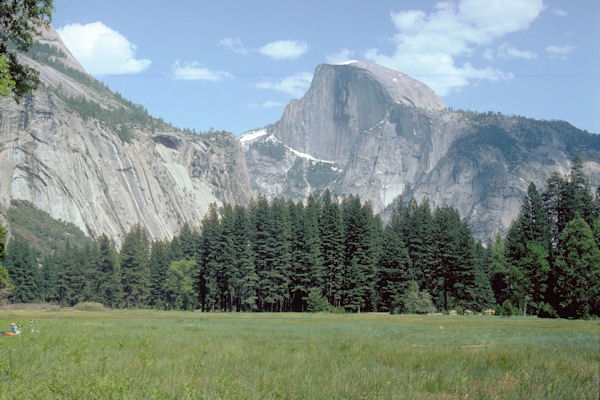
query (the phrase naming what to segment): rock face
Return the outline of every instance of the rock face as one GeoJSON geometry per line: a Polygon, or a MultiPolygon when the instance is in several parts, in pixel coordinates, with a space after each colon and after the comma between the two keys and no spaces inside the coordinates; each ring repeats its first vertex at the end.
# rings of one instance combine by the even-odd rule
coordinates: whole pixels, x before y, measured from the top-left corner
{"type": "Polygon", "coordinates": [[[243,149],[238,140],[230,133],[216,132],[200,135],[187,134],[149,116],[141,107],[124,100],[87,74],[68,51],[54,30],[50,29],[23,60],[40,70],[41,87],[19,105],[8,99],[0,99],[0,211],[8,209],[11,199],[28,200],[54,217],[73,223],[93,238],[104,233],[118,240],[136,223],[141,223],[153,239],[171,238],[185,222],[196,228],[211,202],[245,204],[251,196],[243,149]]]}
{"type": "Polygon", "coordinates": [[[371,201],[375,211],[387,216],[401,194],[405,200],[413,195],[419,201],[426,196],[433,207],[447,204],[456,207],[471,225],[473,233],[480,239],[491,238],[497,231],[505,231],[518,212],[528,185],[532,181],[541,189],[552,171],[568,173],[570,161],[575,154],[581,155],[594,188],[600,184],[600,135],[592,135],[561,121],[540,121],[491,113],[453,112],[425,85],[398,72],[364,61],[355,61],[340,65],[321,65],[317,67],[311,86],[302,99],[290,101],[280,121],[261,130],[246,133],[240,138],[245,148],[252,189],[255,194],[262,193],[269,197],[282,196],[297,200],[304,199],[309,193],[327,188],[338,194],[359,194],[362,199],[371,201]]]}

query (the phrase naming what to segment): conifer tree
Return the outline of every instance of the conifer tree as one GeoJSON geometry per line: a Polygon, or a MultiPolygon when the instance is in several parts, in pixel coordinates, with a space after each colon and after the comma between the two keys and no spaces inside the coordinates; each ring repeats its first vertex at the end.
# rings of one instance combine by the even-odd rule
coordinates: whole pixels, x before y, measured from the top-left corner
{"type": "Polygon", "coordinates": [[[268,250],[268,259],[269,267],[260,277],[263,289],[267,295],[264,300],[267,306],[270,311],[285,311],[289,306],[290,261],[289,241],[290,235],[290,225],[289,218],[285,201],[280,198],[275,198],[271,204],[269,216],[271,220],[269,235],[270,246],[268,250]]]}
{"type": "Polygon", "coordinates": [[[123,293],[123,305],[128,308],[133,307],[139,307],[146,304],[149,296],[150,288],[150,271],[148,265],[150,248],[150,244],[145,229],[139,224],[133,227],[125,237],[119,256],[123,293]]]}
{"type": "Polygon", "coordinates": [[[55,255],[54,259],[54,263],[56,274],[56,292],[58,301],[61,306],[72,306],[85,299],[86,273],[81,262],[80,252],[69,243],[67,243],[64,248],[59,250],[55,255]]]}
{"type": "Polygon", "coordinates": [[[9,244],[7,248],[7,255],[4,262],[13,286],[10,296],[11,303],[27,303],[35,301],[39,298],[38,289],[39,275],[38,267],[30,247],[22,240],[18,238],[14,238],[9,244]]]}
{"type": "MultiPolygon", "coordinates": [[[[170,247],[168,243],[161,241],[155,241],[152,244],[149,260],[150,280],[150,291],[148,301],[149,305],[162,307],[166,306],[165,283],[169,266],[172,260],[171,256],[170,247]]],[[[177,242],[177,238],[174,238],[172,242],[177,242]]]]}
{"type": "Polygon", "coordinates": [[[217,207],[214,202],[209,206],[209,210],[202,221],[202,227],[201,244],[198,259],[198,264],[193,274],[195,287],[195,291],[199,302],[203,311],[214,311],[218,304],[218,286],[217,277],[221,270],[220,259],[219,261],[221,248],[220,241],[221,229],[217,207]]]}
{"type": "Polygon", "coordinates": [[[344,227],[344,241],[345,263],[344,280],[343,305],[348,308],[360,312],[371,305],[375,292],[374,288],[375,274],[375,256],[373,246],[374,242],[373,238],[374,224],[369,213],[371,209],[368,203],[363,207],[358,196],[351,195],[342,202],[342,211],[344,227]]]}
{"type": "Polygon", "coordinates": [[[342,223],[340,207],[337,198],[332,199],[329,190],[326,190],[322,197],[322,205],[319,217],[320,250],[324,274],[324,284],[325,294],[330,303],[337,307],[341,306],[343,283],[343,267],[344,253],[342,223]]]}
{"type": "Polygon", "coordinates": [[[271,234],[271,224],[270,209],[267,199],[263,196],[259,195],[256,201],[250,204],[250,230],[252,258],[257,278],[256,287],[256,301],[258,311],[265,311],[265,301],[268,291],[268,278],[270,266],[269,259],[271,252],[270,248],[271,234]]]}
{"type": "Polygon", "coordinates": [[[6,247],[5,249],[6,241],[6,235],[7,231],[4,227],[0,225],[0,301],[7,296],[11,289],[12,289],[12,285],[9,278],[8,272],[4,266],[3,266],[2,262],[6,255],[6,247]]]}
{"type": "Polygon", "coordinates": [[[246,209],[239,205],[234,206],[234,231],[233,250],[235,265],[231,279],[231,284],[233,296],[233,302],[237,311],[251,311],[256,310],[256,289],[258,278],[255,271],[254,264],[252,260],[251,246],[249,232],[250,228],[248,214],[246,209]]]}
{"type": "Polygon", "coordinates": [[[306,311],[307,299],[311,285],[311,267],[312,269],[311,261],[307,225],[307,213],[301,201],[296,204],[289,200],[288,209],[291,230],[290,241],[290,299],[292,311],[306,311]]]}
{"type": "Polygon", "coordinates": [[[518,217],[510,227],[506,240],[506,255],[509,265],[509,285],[512,289],[514,294],[511,303],[518,306],[525,313],[537,314],[537,310],[540,304],[547,299],[546,289],[550,269],[549,264],[551,244],[550,240],[551,232],[548,222],[549,218],[542,204],[542,200],[535,186],[532,182],[529,187],[518,217]]]}
{"type": "Polygon", "coordinates": [[[566,225],[559,238],[558,256],[554,267],[555,284],[553,288],[559,300],[557,310],[560,316],[580,318],[590,314],[600,315],[600,310],[598,309],[600,294],[600,251],[594,240],[591,229],[582,217],[576,214],[574,219],[566,225]]]}
{"type": "Polygon", "coordinates": [[[123,295],[121,284],[121,275],[117,252],[115,247],[115,243],[103,233],[98,240],[99,252],[98,261],[95,267],[96,273],[96,282],[94,282],[94,288],[99,297],[99,301],[109,307],[114,307],[118,306],[123,295]]]}
{"type": "Polygon", "coordinates": [[[386,227],[383,234],[382,251],[380,258],[378,273],[377,271],[378,310],[393,312],[395,308],[400,306],[400,301],[407,289],[410,281],[413,281],[410,258],[407,251],[395,226],[399,222],[394,214],[390,222],[386,227]]]}

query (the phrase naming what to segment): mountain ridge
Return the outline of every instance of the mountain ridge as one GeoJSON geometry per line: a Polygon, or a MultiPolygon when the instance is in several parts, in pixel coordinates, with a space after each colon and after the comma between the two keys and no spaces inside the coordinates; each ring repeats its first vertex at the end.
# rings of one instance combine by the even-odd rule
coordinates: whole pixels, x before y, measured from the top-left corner
{"type": "Polygon", "coordinates": [[[210,203],[247,203],[251,197],[243,151],[239,141],[230,133],[214,132],[198,135],[185,133],[158,119],[151,117],[143,107],[130,102],[86,73],[69,52],[53,29],[49,28],[44,35],[21,59],[40,71],[41,87],[18,104],[8,99],[0,99],[0,212],[5,213],[13,199],[26,200],[57,218],[74,224],[92,238],[104,233],[119,241],[130,228],[139,223],[143,225],[152,239],[170,239],[185,222],[197,230],[210,203]]]}
{"type": "MultiPolygon", "coordinates": [[[[566,122],[537,120],[494,113],[480,113],[449,110],[430,89],[420,89],[428,96],[419,103],[394,99],[390,94],[390,76],[401,76],[382,66],[386,82],[376,82],[377,75],[365,70],[376,68],[369,62],[352,61],[341,65],[321,65],[317,67],[310,87],[302,99],[290,101],[279,121],[267,127],[264,134],[259,135],[254,131],[242,135],[253,194],[263,193],[269,197],[282,196],[302,201],[314,190],[329,189],[340,195],[359,194],[363,200],[370,200],[375,211],[387,216],[400,196],[406,197],[427,198],[434,207],[446,204],[456,207],[471,225],[475,235],[482,240],[491,239],[496,232],[506,232],[511,221],[515,218],[529,181],[541,188],[552,171],[567,174],[570,161],[576,153],[582,156],[594,188],[600,183],[600,136],[579,130],[566,122]],[[279,145],[278,158],[272,156],[279,145]]],[[[402,93],[404,88],[395,88],[396,93],[402,93]]]]}

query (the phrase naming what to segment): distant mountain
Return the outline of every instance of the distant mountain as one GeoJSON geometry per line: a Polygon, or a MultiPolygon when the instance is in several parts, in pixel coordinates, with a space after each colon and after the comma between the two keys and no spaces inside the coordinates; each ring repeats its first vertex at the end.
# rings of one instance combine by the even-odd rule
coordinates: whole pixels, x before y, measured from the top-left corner
{"type": "Polygon", "coordinates": [[[374,210],[386,216],[401,196],[406,200],[412,196],[419,200],[426,197],[434,207],[446,204],[456,207],[469,222],[476,237],[483,239],[491,238],[497,231],[505,231],[516,216],[528,185],[532,181],[541,188],[552,171],[568,173],[570,161],[576,153],[583,157],[586,172],[591,178],[594,188],[600,184],[600,136],[582,131],[563,121],[542,121],[493,113],[455,112],[447,108],[439,97],[426,85],[399,72],[365,61],[353,61],[340,65],[318,65],[311,86],[302,98],[289,103],[279,121],[263,129],[248,132],[240,138],[246,150],[246,157],[253,194],[263,193],[268,197],[282,196],[297,200],[306,198],[309,193],[327,188],[338,194],[359,194],[362,199],[371,201],[374,210]]]}
{"type": "Polygon", "coordinates": [[[8,99],[0,98],[0,213],[5,215],[13,199],[27,200],[53,217],[73,224],[93,238],[104,232],[117,240],[135,224],[143,224],[152,239],[171,238],[185,222],[196,228],[211,202],[246,204],[251,196],[243,149],[238,140],[230,133],[212,132],[201,135],[182,132],[161,120],[149,116],[145,109],[126,100],[87,73],[69,52],[55,31],[50,27],[22,59],[40,71],[42,86],[19,105],[8,99]]]}

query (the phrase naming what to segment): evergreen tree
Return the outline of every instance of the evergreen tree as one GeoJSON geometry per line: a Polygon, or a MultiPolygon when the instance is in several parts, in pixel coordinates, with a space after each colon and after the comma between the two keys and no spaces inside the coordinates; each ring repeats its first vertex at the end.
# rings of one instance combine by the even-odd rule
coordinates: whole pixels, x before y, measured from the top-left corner
{"type": "Polygon", "coordinates": [[[41,275],[41,279],[42,285],[39,289],[41,299],[46,302],[57,301],[56,285],[57,287],[57,276],[54,263],[54,256],[46,256],[42,261],[41,275]]]}
{"type": "Polygon", "coordinates": [[[181,259],[170,263],[164,285],[164,290],[167,302],[172,309],[184,310],[188,310],[192,308],[195,302],[194,297],[194,280],[193,276],[195,264],[195,260],[185,259],[181,259]]]}
{"type": "Polygon", "coordinates": [[[476,307],[475,300],[475,293],[476,289],[474,257],[475,245],[467,225],[460,218],[459,212],[447,205],[435,210],[433,220],[434,236],[437,247],[434,256],[433,267],[427,276],[430,282],[425,288],[434,295],[433,300],[437,307],[446,309],[457,306],[472,308],[476,307]]]}
{"type": "Polygon", "coordinates": [[[7,255],[4,261],[11,282],[14,285],[10,295],[10,301],[13,303],[29,303],[39,299],[38,286],[39,278],[38,276],[39,272],[32,251],[28,245],[22,240],[15,238],[9,244],[7,248],[7,255]]]}
{"type": "Polygon", "coordinates": [[[565,212],[559,227],[561,232],[564,226],[575,217],[575,213],[579,213],[582,218],[590,225],[594,222],[592,221],[597,218],[595,200],[589,185],[589,180],[583,171],[583,162],[580,156],[576,155],[572,161],[572,164],[568,182],[564,196],[563,203],[565,212]]]}
{"type": "Polygon", "coordinates": [[[307,227],[307,213],[301,201],[296,204],[291,201],[287,203],[291,230],[290,247],[290,295],[291,307],[291,311],[305,311],[307,306],[307,300],[312,280],[312,268],[307,227]]]}
{"type": "Polygon", "coordinates": [[[325,291],[324,283],[325,281],[325,273],[321,251],[320,233],[319,224],[319,219],[321,208],[318,197],[309,194],[305,209],[304,222],[307,240],[307,252],[310,269],[310,275],[311,279],[310,284],[311,288],[318,288],[322,295],[325,291]]]}
{"type": "Polygon", "coordinates": [[[322,261],[324,277],[324,284],[325,294],[330,303],[337,307],[340,307],[342,298],[344,259],[344,249],[342,223],[340,207],[337,198],[332,200],[329,190],[326,190],[322,197],[322,205],[319,218],[320,252],[322,256],[322,261]]]}
{"type": "Polygon", "coordinates": [[[142,226],[138,224],[133,227],[125,237],[119,256],[123,293],[123,305],[128,308],[133,307],[139,307],[146,304],[149,296],[150,288],[150,271],[148,267],[149,253],[149,248],[150,244],[146,232],[142,226]]]}
{"type": "Polygon", "coordinates": [[[510,291],[509,270],[508,263],[505,256],[506,253],[505,244],[499,232],[492,247],[489,262],[490,278],[492,289],[496,303],[501,304],[510,299],[511,295],[510,291]]]}
{"type": "Polygon", "coordinates": [[[121,284],[121,278],[120,269],[117,252],[115,248],[115,243],[103,233],[98,240],[98,261],[95,267],[95,275],[94,290],[98,296],[98,300],[108,307],[117,307],[123,295],[121,284]]]}
{"type": "Polygon", "coordinates": [[[218,297],[219,308],[224,311],[232,311],[233,305],[233,276],[237,275],[237,263],[235,249],[235,217],[233,207],[227,204],[223,209],[221,221],[220,238],[219,242],[220,246],[219,256],[220,272],[217,277],[218,297]]]}
{"type": "Polygon", "coordinates": [[[395,308],[399,307],[403,296],[408,288],[409,282],[413,280],[410,258],[399,233],[395,225],[399,224],[399,220],[394,212],[389,223],[384,230],[382,249],[377,276],[378,302],[377,310],[393,312],[395,308]]]}
{"type": "Polygon", "coordinates": [[[558,305],[558,312],[561,317],[580,318],[590,314],[600,315],[599,305],[600,291],[600,251],[594,240],[591,229],[582,217],[576,214],[575,218],[566,225],[559,238],[558,257],[556,261],[554,275],[556,279],[554,289],[559,300],[558,305]]]}
{"type": "Polygon", "coordinates": [[[403,208],[401,221],[402,229],[402,239],[406,246],[410,256],[415,278],[420,287],[426,287],[429,285],[430,275],[436,268],[433,258],[435,246],[434,239],[433,219],[431,213],[428,201],[424,198],[419,206],[413,197],[406,208],[403,208]]]}
{"type": "Polygon", "coordinates": [[[231,280],[231,289],[233,296],[233,302],[237,311],[251,311],[256,310],[256,290],[258,278],[256,274],[252,258],[250,238],[250,225],[247,210],[241,206],[237,205],[234,207],[233,252],[235,263],[231,280]]]}
{"type": "MultiPolygon", "coordinates": [[[[508,286],[514,291],[511,300],[511,304],[518,304],[520,309],[525,313],[537,314],[537,310],[540,304],[546,300],[547,295],[546,288],[549,277],[549,263],[550,255],[548,251],[551,247],[551,230],[548,224],[548,215],[544,209],[541,198],[535,186],[532,182],[529,187],[518,217],[509,230],[506,240],[506,257],[509,264],[508,286]]],[[[559,207],[559,213],[564,212],[559,207]]]]}
{"type": "Polygon", "coordinates": [[[359,312],[367,307],[371,306],[375,292],[374,288],[376,255],[373,247],[374,243],[373,235],[375,230],[371,208],[369,202],[362,206],[359,197],[351,195],[342,202],[342,211],[344,227],[344,239],[345,263],[343,301],[345,307],[359,312]]]}
{"type": "Polygon", "coordinates": [[[266,296],[263,300],[269,311],[283,311],[289,308],[290,259],[291,260],[289,248],[290,228],[289,218],[285,201],[279,198],[275,198],[271,204],[269,216],[271,221],[268,225],[270,229],[269,234],[268,263],[270,267],[264,270],[259,282],[262,286],[266,296]]]}
{"type": "Polygon", "coordinates": [[[86,272],[81,262],[81,258],[77,249],[67,243],[64,248],[60,249],[55,255],[53,262],[56,273],[56,295],[60,306],[72,306],[80,302],[85,300],[86,272]]]}
{"type": "MultiPolygon", "coordinates": [[[[169,266],[171,262],[171,256],[170,247],[167,242],[160,241],[156,241],[152,243],[149,261],[150,279],[150,292],[148,301],[149,305],[159,307],[165,307],[167,301],[165,291],[165,283],[169,266]]],[[[177,238],[174,238],[172,242],[177,242],[177,238]]]]}
{"type": "Polygon", "coordinates": [[[216,204],[212,203],[209,207],[209,211],[202,220],[202,227],[201,244],[198,259],[198,265],[193,275],[196,295],[203,311],[214,311],[218,304],[218,284],[217,279],[221,269],[220,259],[221,244],[220,246],[221,229],[218,212],[216,204]]]}
{"type": "Polygon", "coordinates": [[[474,302],[477,307],[475,309],[481,310],[492,307],[495,303],[494,298],[494,294],[491,283],[490,258],[491,251],[483,247],[482,243],[477,243],[475,247],[475,260],[474,267],[475,281],[474,302]]]}
{"type": "Polygon", "coordinates": [[[4,227],[0,225],[0,302],[7,296],[12,288],[12,284],[9,278],[8,272],[4,266],[3,266],[2,262],[6,255],[5,242],[6,244],[6,235],[7,231],[4,227]]]}

